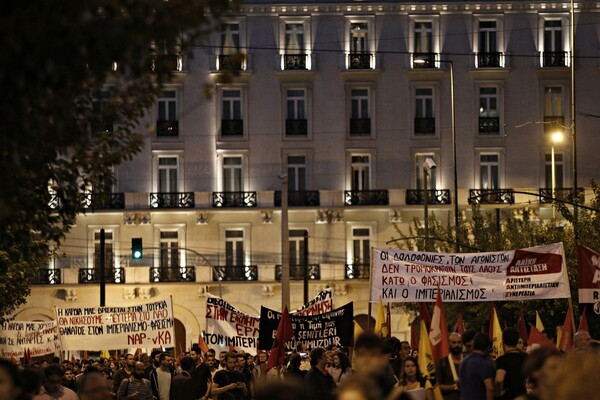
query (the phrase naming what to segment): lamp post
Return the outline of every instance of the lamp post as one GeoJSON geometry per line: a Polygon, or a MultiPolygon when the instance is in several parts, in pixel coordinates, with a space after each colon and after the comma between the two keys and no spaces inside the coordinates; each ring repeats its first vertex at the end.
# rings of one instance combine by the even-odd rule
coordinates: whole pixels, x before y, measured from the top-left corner
{"type": "MultiPolygon", "coordinates": [[[[559,131],[552,133],[551,138],[551,188],[552,198],[556,198],[556,175],[555,154],[555,144],[561,143],[563,140],[563,133],[559,131]]],[[[556,217],[556,211],[553,205],[553,211],[552,215],[554,220],[556,217]]]]}
{"type": "Polygon", "coordinates": [[[425,251],[429,250],[429,233],[428,210],[429,199],[428,197],[429,191],[428,182],[430,171],[436,167],[436,165],[432,158],[427,157],[422,166],[424,179],[423,178],[424,186],[424,219],[425,241],[425,251]]]}
{"type": "MultiPolygon", "coordinates": [[[[451,107],[451,134],[453,150],[453,180],[454,202],[454,217],[456,236],[455,250],[458,254],[460,250],[459,237],[459,218],[458,195],[457,170],[457,160],[455,114],[455,96],[454,73],[453,61],[449,60],[439,60],[438,63],[445,63],[449,65],[450,79],[451,107]]],[[[418,57],[413,60],[414,63],[424,65],[429,63],[429,61],[423,58],[418,57]]]]}

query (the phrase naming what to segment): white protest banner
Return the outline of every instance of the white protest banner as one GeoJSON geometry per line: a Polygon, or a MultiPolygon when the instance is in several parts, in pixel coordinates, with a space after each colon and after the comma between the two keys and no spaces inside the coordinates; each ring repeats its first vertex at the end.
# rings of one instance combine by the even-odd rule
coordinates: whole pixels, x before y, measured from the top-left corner
{"type": "MultiPolygon", "coordinates": [[[[207,345],[217,347],[227,347],[232,346],[238,349],[252,352],[256,351],[258,342],[259,335],[260,317],[247,314],[239,310],[223,299],[212,295],[208,294],[207,299],[206,322],[206,329],[203,333],[203,338],[207,345]]],[[[305,316],[325,313],[333,310],[333,293],[332,289],[325,289],[318,294],[309,302],[299,309],[290,313],[293,315],[298,315],[305,316]]]]}
{"type": "Polygon", "coordinates": [[[570,296],[567,272],[562,242],[517,250],[481,253],[433,253],[398,250],[373,249],[370,302],[378,302],[380,297],[385,302],[435,302],[439,286],[443,302],[500,301],[565,298],[570,296]]]}
{"type": "Polygon", "coordinates": [[[0,357],[5,358],[19,358],[24,357],[25,351],[32,357],[55,353],[57,351],[61,350],[61,345],[56,321],[41,322],[37,321],[12,321],[3,323],[0,327],[0,357]]]}
{"type": "Polygon", "coordinates": [[[174,346],[174,322],[172,298],[158,300],[153,302],[130,306],[104,307],[83,307],[55,308],[61,342],[64,350],[86,350],[95,351],[121,349],[130,347],[149,348],[174,346]]]}

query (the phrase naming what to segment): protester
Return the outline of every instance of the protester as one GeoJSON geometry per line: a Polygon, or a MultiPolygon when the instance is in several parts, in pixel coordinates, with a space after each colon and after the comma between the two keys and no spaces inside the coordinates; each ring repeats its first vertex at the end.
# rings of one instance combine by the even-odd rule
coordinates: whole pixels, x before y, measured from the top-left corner
{"type": "MultiPolygon", "coordinates": [[[[119,370],[115,373],[113,381],[114,387],[113,391],[116,393],[120,387],[121,381],[128,378],[132,376],[134,364],[134,354],[128,353],[125,357],[125,365],[119,370]]],[[[108,375],[106,379],[111,379],[108,375]]]]}
{"type": "Polygon", "coordinates": [[[432,386],[429,380],[423,377],[418,365],[417,359],[412,357],[408,357],[403,360],[402,371],[402,379],[389,397],[395,399],[404,393],[411,399],[420,400],[433,400],[433,393],[432,386]]]}
{"type": "Polygon", "coordinates": [[[326,350],[322,348],[315,348],[310,353],[310,358],[311,368],[306,375],[305,380],[307,391],[307,398],[314,400],[326,400],[335,399],[334,392],[336,385],[331,376],[326,369],[327,359],[326,354],[326,350]]]}
{"type": "Polygon", "coordinates": [[[72,390],[67,388],[62,385],[64,373],[60,366],[52,364],[44,369],[44,382],[40,394],[34,397],[34,400],[78,400],[77,394],[72,390]]]}
{"type": "Polygon", "coordinates": [[[352,378],[347,380],[341,384],[339,389],[338,400],[379,400],[383,399],[380,387],[369,377],[358,374],[354,374],[352,378]]]}
{"type": "Polygon", "coordinates": [[[504,354],[496,359],[495,390],[497,399],[504,400],[511,400],[521,395],[525,394],[525,380],[522,375],[522,371],[527,355],[517,348],[519,337],[519,333],[515,328],[509,327],[502,332],[504,350],[504,354]]]}
{"type": "MultiPolygon", "coordinates": [[[[201,351],[198,347],[194,347],[190,352],[190,356],[194,362],[194,366],[190,372],[192,383],[194,390],[194,399],[206,400],[210,394],[210,386],[212,382],[212,377],[210,368],[201,356],[201,351]]],[[[208,356],[205,358],[212,357],[212,362],[214,362],[214,354],[208,356]]]]}
{"type": "Polygon", "coordinates": [[[131,377],[122,380],[117,391],[117,400],[153,400],[152,388],[149,380],[144,378],[144,364],[138,361],[134,363],[131,377]]]}
{"type": "Polygon", "coordinates": [[[23,391],[24,393],[22,398],[27,400],[31,399],[40,393],[44,379],[43,375],[43,371],[29,367],[21,371],[21,375],[23,386],[23,391]]]}
{"type": "Polygon", "coordinates": [[[82,377],[78,393],[79,397],[79,400],[112,400],[113,394],[110,389],[110,387],[105,377],[101,373],[91,370],[82,377]]]}
{"type": "Polygon", "coordinates": [[[227,352],[225,351],[221,351],[219,354],[219,365],[218,369],[226,369],[226,358],[227,352]]]}
{"type": "Polygon", "coordinates": [[[229,352],[224,356],[226,364],[225,368],[216,373],[213,379],[213,384],[211,394],[217,395],[219,400],[227,399],[228,400],[243,400],[247,394],[247,388],[242,374],[236,370],[237,362],[238,364],[237,354],[233,352],[229,352]]]}
{"type": "Polygon", "coordinates": [[[20,374],[16,365],[8,360],[0,359],[0,400],[18,400],[23,395],[24,389],[20,374]]]}
{"type": "Polygon", "coordinates": [[[473,339],[472,349],[469,355],[464,358],[460,365],[459,378],[459,384],[462,400],[494,400],[494,369],[486,357],[490,345],[490,341],[487,334],[477,333],[473,339]]]}
{"type": "Polygon", "coordinates": [[[76,391],[75,378],[73,371],[70,367],[65,367],[63,369],[64,371],[64,375],[62,385],[74,391],[76,391]]]}
{"type": "Polygon", "coordinates": [[[462,336],[463,350],[463,356],[469,355],[472,349],[474,337],[476,333],[477,332],[471,331],[465,331],[462,336]]]}
{"type": "Polygon", "coordinates": [[[575,399],[579,400],[596,399],[600,398],[600,379],[598,379],[598,373],[600,362],[596,353],[572,352],[562,359],[554,375],[549,380],[548,384],[549,388],[541,397],[542,400],[571,400],[575,399]]]}
{"type": "Polygon", "coordinates": [[[540,393],[548,387],[547,380],[553,376],[559,364],[562,353],[554,346],[544,346],[535,349],[529,353],[523,366],[522,373],[525,379],[526,394],[517,398],[521,400],[532,399],[539,399],[540,393]]]}
{"type": "Polygon", "coordinates": [[[195,387],[192,379],[191,372],[195,365],[194,358],[187,356],[180,359],[181,374],[174,376],[171,384],[170,395],[170,400],[193,400],[197,398],[195,395],[195,387]]]}
{"type": "Polygon", "coordinates": [[[350,361],[345,353],[341,351],[337,351],[334,356],[333,361],[333,367],[329,369],[329,371],[333,378],[336,384],[338,385],[348,379],[352,374],[352,369],[350,361]]]}
{"type": "Polygon", "coordinates": [[[157,400],[170,400],[170,388],[174,372],[171,365],[172,359],[170,355],[166,353],[160,353],[159,360],[160,366],[152,371],[150,374],[150,379],[153,395],[157,400]]]}
{"type": "Polygon", "coordinates": [[[393,370],[388,361],[388,357],[384,354],[383,345],[383,340],[377,335],[370,333],[363,333],[356,339],[354,351],[355,359],[354,363],[356,372],[369,377],[373,379],[380,388],[383,396],[388,396],[398,381],[393,370]]]}
{"type": "Polygon", "coordinates": [[[449,339],[448,339],[450,354],[446,357],[442,358],[436,368],[437,377],[444,400],[460,400],[459,377],[460,365],[463,358],[463,345],[461,336],[458,332],[454,332],[449,335],[449,339]]]}
{"type": "Polygon", "coordinates": [[[307,372],[300,369],[301,363],[301,356],[299,353],[295,353],[290,356],[289,364],[285,374],[286,380],[303,380],[307,372]]]}
{"type": "Polygon", "coordinates": [[[592,341],[591,337],[589,333],[585,331],[579,331],[574,334],[573,340],[573,351],[582,351],[584,352],[590,350],[592,341]]]}
{"type": "Polygon", "coordinates": [[[146,368],[144,372],[144,378],[149,379],[150,379],[150,375],[152,371],[153,371],[160,366],[160,356],[162,352],[161,350],[153,350],[151,353],[149,363],[150,363],[146,368]]]}

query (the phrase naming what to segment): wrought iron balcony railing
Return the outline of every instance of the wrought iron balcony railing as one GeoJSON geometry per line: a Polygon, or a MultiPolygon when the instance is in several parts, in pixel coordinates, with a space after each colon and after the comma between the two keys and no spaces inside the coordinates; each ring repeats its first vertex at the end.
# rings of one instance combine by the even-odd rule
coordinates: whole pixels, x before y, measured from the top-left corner
{"type": "MultiPolygon", "coordinates": [[[[95,284],[100,283],[100,268],[80,268],[78,275],[78,280],[80,284],[95,284]]],[[[105,271],[105,282],[115,284],[121,284],[125,283],[125,268],[107,268],[105,271]]]]}
{"type": "Polygon", "coordinates": [[[565,130],[564,120],[564,116],[544,116],[544,134],[552,134],[557,131],[564,132],[565,130]]]}
{"type": "MultiPolygon", "coordinates": [[[[304,280],[304,265],[290,265],[290,280],[304,280]]],[[[307,267],[308,267],[307,276],[309,280],[320,280],[320,264],[308,264],[307,267]]],[[[275,272],[275,279],[280,282],[282,278],[282,265],[276,265],[275,272]]]]}
{"type": "Polygon", "coordinates": [[[539,203],[552,203],[554,197],[555,198],[561,200],[572,202],[578,201],[583,202],[585,198],[585,194],[584,188],[578,188],[577,190],[576,197],[573,188],[554,188],[554,196],[553,193],[552,188],[539,188],[539,203]]]}
{"type": "Polygon", "coordinates": [[[257,207],[257,193],[254,191],[251,192],[213,192],[212,207],[257,207]]]}
{"type": "Polygon", "coordinates": [[[468,200],[469,204],[514,204],[514,193],[513,189],[469,189],[469,198],[468,200]]]}
{"type": "MultiPolygon", "coordinates": [[[[320,205],[320,191],[288,191],[288,206],[295,207],[300,207],[309,206],[311,207],[320,205]]],[[[281,207],[282,195],[282,191],[274,191],[274,207],[281,207]]]]}
{"type": "Polygon", "coordinates": [[[150,208],[194,208],[195,205],[194,194],[193,192],[174,192],[170,193],[164,192],[159,192],[155,193],[150,193],[150,208]]]}
{"type": "Polygon", "coordinates": [[[56,285],[61,283],[61,270],[59,269],[41,268],[35,271],[34,275],[31,280],[31,284],[38,285],[56,285]]]}
{"type": "Polygon", "coordinates": [[[245,59],[245,55],[241,54],[236,54],[232,55],[218,55],[219,66],[219,70],[223,71],[224,70],[236,71],[240,71],[244,69],[245,59]]]}
{"type": "Polygon", "coordinates": [[[81,201],[84,208],[89,209],[125,209],[125,197],[124,193],[85,193],[81,195],[81,201]]]}
{"type": "Polygon", "coordinates": [[[307,119],[286,119],[286,136],[307,136],[307,119]]]}
{"type": "Polygon", "coordinates": [[[389,201],[388,190],[346,190],[345,193],[345,198],[344,205],[388,205],[389,201]]]}
{"type": "Polygon", "coordinates": [[[431,117],[427,118],[414,118],[414,131],[415,135],[435,135],[435,118],[431,117]]]}
{"type": "Polygon", "coordinates": [[[352,264],[346,264],[345,273],[345,279],[369,279],[370,273],[370,263],[354,263],[352,264]]]}
{"type": "MultiPolygon", "coordinates": [[[[427,194],[428,204],[451,204],[450,190],[446,189],[441,190],[431,189],[427,190],[427,194]]],[[[406,205],[420,205],[424,204],[424,190],[406,190],[406,205]]]]}
{"type": "Polygon", "coordinates": [[[187,266],[185,267],[166,268],[158,267],[149,267],[149,282],[195,282],[196,280],[195,268],[187,266]]]}
{"type": "Polygon", "coordinates": [[[478,52],[477,55],[477,68],[497,68],[501,66],[501,58],[504,54],[500,52],[478,52]]]}
{"type": "Polygon", "coordinates": [[[239,136],[243,136],[243,119],[223,119],[221,122],[221,135],[229,137],[239,136]]]}
{"type": "Polygon", "coordinates": [[[367,136],[371,134],[371,118],[350,118],[350,134],[353,136],[367,136]]]}
{"type": "Polygon", "coordinates": [[[306,64],[307,56],[306,54],[284,54],[283,59],[284,57],[284,70],[306,70],[307,68],[306,64]]]}
{"type": "Polygon", "coordinates": [[[258,265],[228,265],[226,266],[215,266],[213,272],[213,281],[254,281],[258,280],[258,265]]]}
{"type": "Polygon", "coordinates": [[[417,53],[413,53],[413,68],[437,68],[436,62],[437,54],[435,53],[423,53],[419,52],[417,53]]]}
{"type": "Polygon", "coordinates": [[[499,117],[479,117],[479,134],[496,134],[500,132],[500,128],[499,117]]]}
{"type": "Polygon", "coordinates": [[[563,67],[567,66],[566,60],[567,60],[567,51],[543,51],[543,67],[563,67]]]}
{"type": "Polygon", "coordinates": [[[156,125],[157,137],[178,137],[179,133],[179,124],[178,120],[157,120],[156,125]]]}
{"type": "Polygon", "coordinates": [[[372,53],[350,53],[349,58],[348,69],[372,69],[371,58],[372,60],[372,53]]]}

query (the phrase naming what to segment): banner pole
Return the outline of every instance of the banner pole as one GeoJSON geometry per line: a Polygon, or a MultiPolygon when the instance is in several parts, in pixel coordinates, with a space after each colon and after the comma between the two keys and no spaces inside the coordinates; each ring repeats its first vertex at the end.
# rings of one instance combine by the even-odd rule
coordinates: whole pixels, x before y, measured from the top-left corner
{"type": "Polygon", "coordinates": [[[374,249],[375,248],[371,247],[371,253],[369,271],[369,288],[368,309],[367,331],[367,332],[371,332],[371,321],[372,305],[371,301],[373,288],[372,287],[373,263],[374,249]]]}

